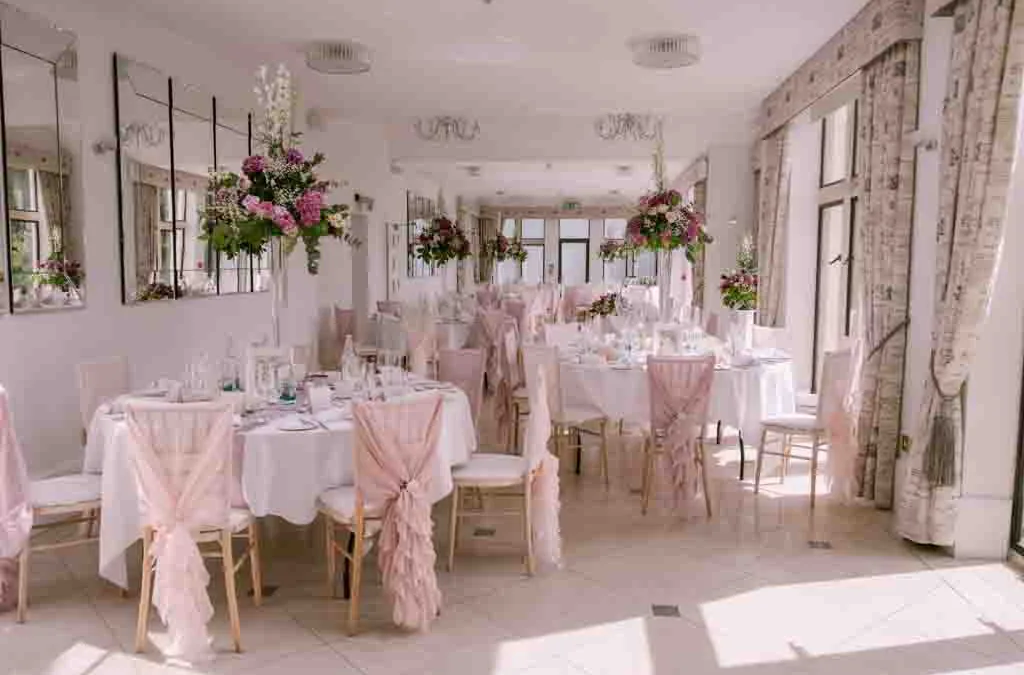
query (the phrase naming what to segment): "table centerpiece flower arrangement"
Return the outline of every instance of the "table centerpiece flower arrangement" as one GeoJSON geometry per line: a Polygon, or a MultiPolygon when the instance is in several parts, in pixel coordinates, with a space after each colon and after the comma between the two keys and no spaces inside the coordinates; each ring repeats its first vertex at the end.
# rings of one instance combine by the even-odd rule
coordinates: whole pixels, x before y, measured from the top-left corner
{"type": "Polygon", "coordinates": [[[605,262],[613,262],[617,260],[626,258],[630,250],[629,246],[625,241],[611,239],[604,241],[600,246],[598,252],[598,257],[605,262]]]}
{"type": "Polygon", "coordinates": [[[592,302],[586,312],[588,318],[607,317],[628,309],[627,302],[623,296],[619,293],[604,293],[592,302]]]}
{"type": "Polygon", "coordinates": [[[274,79],[269,79],[266,67],[261,68],[258,75],[259,83],[255,90],[267,113],[256,138],[265,151],[248,157],[242,162],[241,173],[214,171],[208,183],[209,200],[203,214],[204,234],[214,249],[232,258],[244,253],[260,255],[273,243],[280,242],[285,258],[301,240],[307,254],[307,272],[318,274],[321,255],[320,240],[325,237],[337,238],[353,246],[361,245],[348,231],[349,212],[348,205],[327,203],[327,193],[336,183],[321,179],[316,172],[326,159],[319,151],[308,158],[299,148],[300,134],[291,131],[292,88],[288,70],[281,64],[274,79]]]}
{"type": "Polygon", "coordinates": [[[749,236],[744,239],[737,257],[737,268],[721,275],[720,288],[723,305],[731,310],[748,311],[757,309],[758,277],[755,258],[752,242],[749,236]]]}

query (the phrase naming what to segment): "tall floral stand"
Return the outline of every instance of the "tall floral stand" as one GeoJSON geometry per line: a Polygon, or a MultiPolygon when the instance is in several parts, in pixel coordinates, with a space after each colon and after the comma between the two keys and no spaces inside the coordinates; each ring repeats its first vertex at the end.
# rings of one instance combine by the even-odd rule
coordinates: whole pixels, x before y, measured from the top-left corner
{"type": "Polygon", "coordinates": [[[278,237],[271,237],[270,242],[270,257],[271,297],[272,346],[281,347],[281,333],[280,329],[282,310],[287,307],[287,254],[283,240],[278,237]]]}

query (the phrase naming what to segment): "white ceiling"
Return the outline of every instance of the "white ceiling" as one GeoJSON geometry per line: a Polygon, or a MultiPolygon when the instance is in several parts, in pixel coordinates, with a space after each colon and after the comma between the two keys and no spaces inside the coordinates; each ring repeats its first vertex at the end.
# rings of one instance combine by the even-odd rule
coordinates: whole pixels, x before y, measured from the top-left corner
{"type": "MultiPolygon", "coordinates": [[[[653,186],[652,168],[649,162],[626,161],[476,162],[452,162],[441,160],[405,161],[399,163],[402,171],[422,174],[441,181],[458,194],[496,205],[554,204],[570,198],[579,199],[590,205],[601,204],[617,204],[632,200],[653,186]],[[478,176],[470,175],[470,166],[478,169],[478,176]]],[[[668,162],[666,168],[669,176],[677,175],[684,167],[680,162],[668,162]]]]}
{"type": "MultiPolygon", "coordinates": [[[[669,146],[668,156],[686,164],[713,142],[749,142],[753,116],[761,100],[859,11],[868,0],[497,0],[322,0],[255,1],[243,0],[91,0],[113,12],[138,12],[244,66],[285,60],[301,76],[305,103],[325,107],[345,118],[383,122],[407,131],[415,117],[440,114],[463,115],[533,130],[536,117],[586,119],[611,111],[652,112],[683,120],[692,137],[669,146]],[[645,71],[633,65],[625,42],[634,36],[665,30],[695,33],[701,38],[703,57],[695,67],[668,71],[645,71]],[[311,40],[351,38],[368,45],[374,57],[371,72],[355,76],[329,76],[308,72],[303,63],[302,46],[311,40]]],[[[394,156],[422,158],[422,171],[437,177],[459,176],[458,164],[491,162],[481,194],[503,185],[508,194],[605,194],[618,185],[601,174],[609,168],[606,153],[588,154],[588,144],[578,144],[578,152],[556,154],[581,161],[601,159],[604,169],[539,171],[525,159],[551,160],[551,153],[521,157],[516,151],[546,143],[546,135],[528,142],[507,140],[504,149],[466,143],[446,157],[404,146],[394,156]]],[[[634,158],[648,154],[648,148],[621,156],[634,158]]]]}

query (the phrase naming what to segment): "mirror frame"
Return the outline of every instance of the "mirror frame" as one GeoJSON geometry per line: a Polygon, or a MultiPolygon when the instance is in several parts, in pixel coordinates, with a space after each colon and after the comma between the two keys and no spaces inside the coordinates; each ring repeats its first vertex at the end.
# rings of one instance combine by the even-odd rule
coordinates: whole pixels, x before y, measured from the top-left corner
{"type": "MultiPolygon", "coordinates": [[[[121,304],[126,305],[147,304],[128,298],[127,273],[125,266],[125,187],[123,179],[121,96],[119,75],[121,63],[138,63],[149,66],[116,52],[112,56],[116,167],[117,178],[118,242],[121,304]]],[[[205,295],[188,295],[181,292],[180,281],[183,270],[179,269],[177,236],[172,236],[172,287],[173,299],[218,297],[263,292],[255,290],[255,279],[252,256],[250,256],[248,268],[250,282],[247,292],[221,293],[221,257],[219,253],[213,257],[214,261],[216,293],[205,295]]],[[[174,101],[174,91],[177,80],[173,76],[167,75],[167,100],[166,107],[168,126],[170,168],[170,192],[173,223],[177,224],[178,194],[175,158],[174,101]]],[[[219,166],[217,139],[218,126],[238,131],[226,124],[220,124],[218,113],[218,98],[211,94],[212,112],[210,123],[214,168],[219,166]]],[[[246,113],[247,152],[250,156],[253,151],[253,112],[246,113]]]]}

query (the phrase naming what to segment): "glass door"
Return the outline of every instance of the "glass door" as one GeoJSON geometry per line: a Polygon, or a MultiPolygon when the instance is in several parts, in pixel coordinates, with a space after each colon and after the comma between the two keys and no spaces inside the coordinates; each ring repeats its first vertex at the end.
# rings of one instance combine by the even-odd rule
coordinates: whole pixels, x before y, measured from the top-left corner
{"type": "Polygon", "coordinates": [[[589,282],[589,219],[560,219],[559,224],[559,282],[568,287],[582,285],[589,282]]]}

